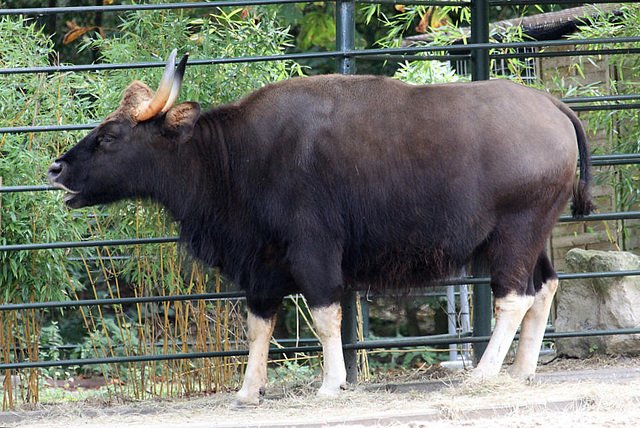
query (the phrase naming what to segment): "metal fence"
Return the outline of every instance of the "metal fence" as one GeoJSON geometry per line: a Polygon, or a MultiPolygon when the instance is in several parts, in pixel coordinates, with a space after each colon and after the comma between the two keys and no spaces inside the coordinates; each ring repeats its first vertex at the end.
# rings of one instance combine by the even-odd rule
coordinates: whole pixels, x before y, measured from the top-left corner
{"type": "MultiPolygon", "coordinates": [[[[357,3],[387,3],[396,4],[396,0],[337,0],[336,5],[336,50],[328,52],[316,52],[235,58],[213,58],[188,61],[190,66],[198,65],[265,61],[289,59],[335,58],[338,73],[355,74],[357,58],[380,61],[418,60],[470,60],[472,80],[484,80],[489,78],[491,59],[526,58],[545,56],[561,56],[640,53],[640,37],[520,42],[497,44],[489,41],[489,7],[502,6],[546,4],[583,4],[574,0],[494,0],[448,1],[410,0],[401,3],[415,5],[471,7],[471,43],[463,45],[431,46],[379,49],[355,49],[355,16],[357,3]],[[633,48],[592,49],[580,51],[531,52],[531,48],[552,47],[568,47],[578,45],[611,45],[624,42],[638,44],[633,48]],[[496,48],[527,50],[523,53],[491,53],[496,48]]],[[[475,343],[476,356],[482,353],[491,332],[491,295],[487,278],[475,276],[448,281],[447,284],[470,284],[475,287],[473,334],[357,341],[355,324],[355,295],[348,295],[343,302],[343,338],[349,380],[354,381],[356,374],[356,350],[365,349],[475,343]]],[[[43,15],[67,13],[114,13],[137,10],[165,9],[203,9],[227,6],[245,6],[311,2],[316,0],[243,0],[210,2],[66,7],[8,9],[0,10],[0,16],[13,15],[43,15]]],[[[0,362],[0,370],[18,370],[27,368],[197,358],[209,358],[246,355],[249,351],[220,351],[214,352],[186,353],[53,361],[0,362]]],[[[82,306],[206,299],[241,298],[242,292],[165,296],[15,304],[7,302],[0,304],[0,311],[27,309],[65,308],[82,306]]],[[[57,242],[22,245],[0,245],[0,251],[37,251],[47,249],[83,247],[126,246],[175,242],[175,237],[147,239],[124,239],[111,241],[57,242]]],[[[0,68],[0,76],[18,73],[44,73],[163,67],[163,62],[143,63],[68,65],[12,69],[0,68]]],[[[627,109],[640,109],[640,95],[564,99],[577,111],[627,109]]],[[[0,128],[0,133],[18,133],[51,132],[92,129],[96,124],[79,123],[70,125],[42,125],[0,128]]],[[[593,156],[593,165],[623,165],[640,163],[640,154],[593,156]]],[[[610,331],[550,332],[545,335],[546,339],[566,337],[640,333],[640,328],[610,331]]],[[[599,272],[583,274],[560,274],[560,280],[639,275],[639,271],[599,272]]],[[[640,211],[593,214],[579,221],[640,219],[640,211]]],[[[51,186],[34,186],[0,187],[0,193],[49,191],[51,186]]],[[[320,346],[299,346],[282,349],[271,349],[270,354],[289,352],[313,352],[322,350],[320,346]]],[[[618,1],[592,0],[589,3],[623,3],[618,1]]],[[[560,222],[572,222],[572,218],[563,215],[560,222]]]]}

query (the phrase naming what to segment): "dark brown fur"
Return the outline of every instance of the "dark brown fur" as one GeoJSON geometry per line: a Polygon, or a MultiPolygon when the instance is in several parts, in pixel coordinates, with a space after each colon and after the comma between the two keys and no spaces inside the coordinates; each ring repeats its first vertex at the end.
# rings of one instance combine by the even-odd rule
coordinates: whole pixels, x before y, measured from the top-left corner
{"type": "Polygon", "coordinates": [[[128,198],[151,198],[164,204],[182,225],[181,238],[196,256],[217,267],[245,290],[252,312],[269,318],[287,293],[302,292],[313,308],[338,302],[345,286],[357,285],[418,286],[455,273],[473,257],[483,256],[489,265],[494,293],[498,298],[511,292],[533,294],[536,282],[555,275],[543,251],[546,237],[574,191],[574,214],[585,215],[590,211],[589,180],[589,154],[581,125],[571,110],[542,92],[504,81],[463,84],[413,86],[382,77],[323,76],[294,79],[269,85],[232,104],[216,107],[202,114],[195,103],[180,104],[165,114],[137,124],[112,116],[59,159],[50,172],[51,182],[80,193],[67,199],[70,206],[78,207],[128,198]],[[581,159],[581,183],[573,187],[578,151],[581,159]],[[115,135],[104,148],[104,134],[115,135]]]}

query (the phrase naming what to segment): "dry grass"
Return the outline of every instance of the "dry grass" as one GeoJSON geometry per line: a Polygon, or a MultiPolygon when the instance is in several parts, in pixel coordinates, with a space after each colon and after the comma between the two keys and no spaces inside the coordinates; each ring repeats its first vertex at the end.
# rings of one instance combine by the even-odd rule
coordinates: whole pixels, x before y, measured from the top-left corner
{"type": "MultiPolygon", "coordinates": [[[[524,382],[502,375],[481,385],[464,381],[458,373],[432,382],[439,386],[435,391],[427,392],[416,390],[400,393],[371,390],[371,385],[362,384],[345,391],[339,398],[319,400],[315,395],[319,379],[306,383],[287,384],[283,382],[270,385],[263,401],[257,408],[236,409],[233,404],[233,393],[224,393],[188,400],[154,400],[122,406],[104,407],[92,405],[66,405],[43,408],[33,417],[13,425],[23,427],[33,427],[46,425],[51,428],[84,425],[118,427],[133,426],[174,427],[187,424],[192,427],[207,426],[229,427],[242,426],[293,426],[334,422],[340,425],[349,423],[379,426],[387,425],[411,427],[480,426],[574,426],[635,426],[640,414],[640,376],[620,382],[597,379],[572,381],[568,380],[561,383],[524,382]]],[[[638,362],[633,359],[577,362],[575,366],[598,370],[603,373],[613,370],[638,369],[638,362]]],[[[569,366],[571,362],[563,361],[554,364],[569,366]]]]}

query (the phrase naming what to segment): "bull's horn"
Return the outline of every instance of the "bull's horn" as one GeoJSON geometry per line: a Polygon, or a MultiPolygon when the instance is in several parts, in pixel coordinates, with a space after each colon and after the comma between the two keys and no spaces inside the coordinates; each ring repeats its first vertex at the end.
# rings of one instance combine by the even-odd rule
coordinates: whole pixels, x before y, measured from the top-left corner
{"type": "Polygon", "coordinates": [[[187,52],[182,58],[176,69],[174,78],[170,94],[165,105],[160,112],[166,112],[172,107],[176,100],[178,96],[181,87],[188,57],[189,54],[187,52]]]}
{"type": "Polygon", "coordinates": [[[171,93],[173,85],[175,73],[175,61],[177,54],[177,49],[174,49],[168,59],[160,83],[156,92],[152,99],[146,103],[138,107],[134,113],[134,119],[138,122],[144,121],[158,114],[165,105],[171,93]]]}

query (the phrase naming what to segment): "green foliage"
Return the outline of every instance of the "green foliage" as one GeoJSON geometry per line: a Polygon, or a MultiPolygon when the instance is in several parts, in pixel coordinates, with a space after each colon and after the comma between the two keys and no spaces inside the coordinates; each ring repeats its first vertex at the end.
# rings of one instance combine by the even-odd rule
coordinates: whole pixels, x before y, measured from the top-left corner
{"type": "MultiPolygon", "coordinates": [[[[85,338],[77,347],[72,355],[72,358],[86,359],[93,358],[101,354],[113,357],[117,357],[129,355],[131,350],[137,349],[140,341],[138,336],[130,334],[134,327],[131,323],[120,324],[117,318],[109,316],[100,316],[96,313],[94,317],[95,321],[95,330],[91,336],[85,338]]],[[[93,375],[100,375],[104,373],[106,366],[102,364],[94,364],[92,365],[84,365],[80,368],[84,374],[93,375]]],[[[115,373],[107,373],[112,377],[115,373]]]]}
{"type": "Polygon", "coordinates": [[[365,22],[370,23],[374,21],[374,18],[381,23],[385,31],[378,39],[375,43],[383,47],[395,47],[399,46],[405,34],[411,35],[415,34],[412,30],[417,20],[427,12],[427,7],[418,5],[404,6],[399,9],[388,10],[381,5],[375,5],[367,5],[362,7],[365,22]]]}
{"type": "MultiPolygon", "coordinates": [[[[242,8],[229,11],[221,10],[217,13],[201,17],[193,17],[184,12],[169,13],[160,11],[148,11],[129,13],[122,24],[120,33],[114,38],[103,39],[99,37],[88,41],[81,45],[81,49],[94,48],[101,52],[103,62],[116,63],[132,61],[162,61],[174,47],[179,48],[180,54],[189,53],[191,61],[201,59],[272,55],[280,55],[291,40],[286,29],[279,27],[274,13],[266,9],[254,12],[254,16],[242,18],[242,8]],[[136,52],[136,57],[132,59],[131,52],[136,52]]],[[[301,73],[301,69],[292,61],[280,61],[270,62],[257,62],[188,66],[180,100],[199,101],[205,107],[232,101],[268,83],[286,78],[301,73]]],[[[119,102],[124,87],[135,78],[153,86],[158,81],[162,71],[160,67],[155,69],[107,72],[103,74],[104,79],[96,79],[92,92],[101,94],[100,114],[103,115],[113,110],[119,102]]]]}
{"type": "Polygon", "coordinates": [[[269,366],[267,371],[269,379],[274,379],[278,381],[297,384],[305,384],[316,375],[320,373],[320,367],[318,363],[314,364],[311,364],[307,357],[300,360],[296,359],[287,359],[276,365],[269,366]]]}
{"type": "Polygon", "coordinates": [[[448,352],[444,352],[427,348],[407,351],[396,348],[391,349],[378,352],[369,352],[369,366],[372,373],[383,373],[388,371],[403,370],[410,370],[421,367],[425,365],[433,365],[443,361],[447,361],[449,357],[448,352]]]}
{"type": "Polygon", "coordinates": [[[453,82],[465,80],[455,73],[449,63],[434,61],[416,61],[410,62],[406,61],[398,66],[399,68],[394,77],[400,80],[414,84],[425,84],[436,83],[453,82]]]}
{"type": "MultiPolygon", "coordinates": [[[[5,75],[0,90],[0,126],[19,126],[30,125],[45,116],[50,123],[65,122],[68,117],[81,121],[87,119],[81,110],[87,105],[82,102],[75,103],[72,96],[63,99],[60,94],[74,94],[76,80],[69,76],[53,75],[21,75],[5,75]]],[[[0,301],[17,303],[31,301],[66,300],[70,289],[79,288],[78,282],[67,277],[64,265],[59,261],[64,259],[62,250],[39,251],[0,252],[0,301]]],[[[71,240],[78,232],[76,225],[61,206],[61,194],[35,192],[30,194],[10,193],[1,195],[3,204],[0,243],[4,245],[71,240]]],[[[1,175],[5,186],[44,184],[44,178],[48,165],[63,144],[68,144],[71,140],[70,135],[44,136],[40,134],[4,134],[0,140],[1,175]]],[[[3,17],[0,21],[0,34],[10,36],[0,38],[1,63],[3,68],[41,66],[47,64],[51,46],[49,40],[33,25],[23,19],[13,20],[3,17]]]]}
{"type": "MultiPolygon", "coordinates": [[[[383,24],[385,31],[377,41],[376,44],[383,48],[394,48],[400,46],[404,34],[410,31],[417,21],[431,13],[429,8],[422,6],[404,6],[399,10],[390,15],[385,13],[381,5],[367,5],[362,8],[365,22],[372,22],[374,18],[383,24]]],[[[452,68],[450,63],[426,60],[417,60],[413,61],[406,61],[399,63],[393,77],[408,83],[417,84],[424,84],[459,81],[461,79],[452,68]]],[[[429,44],[441,45],[450,43],[454,40],[449,34],[444,41],[437,37],[429,44]]],[[[438,8],[435,16],[442,17],[444,12],[438,8]]],[[[447,34],[443,32],[433,34],[447,34]]]]}
{"type": "MultiPolygon", "coordinates": [[[[589,114],[589,125],[591,130],[604,129],[610,153],[621,154],[636,153],[640,152],[640,119],[636,109],[611,110],[594,111],[589,114]]],[[[606,66],[612,71],[610,81],[593,84],[572,91],[573,96],[586,95],[594,96],[603,95],[636,95],[640,86],[640,54],[617,54],[609,56],[606,66]]],[[[582,27],[576,38],[587,38],[634,37],[640,34],[640,5],[630,4],[621,7],[624,17],[614,20],[604,17],[587,26],[582,27]]],[[[614,174],[600,174],[599,183],[607,182],[614,188],[616,196],[616,210],[622,211],[631,210],[640,202],[640,173],[637,165],[624,165],[617,167],[614,174]]],[[[622,43],[615,46],[610,45],[602,46],[594,45],[593,49],[635,47],[634,43],[622,43]]],[[[581,63],[577,63],[576,68],[583,78],[581,63]]]]}
{"type": "MultiPolygon", "coordinates": [[[[199,351],[240,339],[236,327],[228,327],[235,319],[228,304],[209,305],[205,316],[205,302],[195,305],[143,305],[126,308],[118,306],[103,311],[83,309],[68,311],[57,325],[54,319],[60,312],[22,311],[0,313],[2,361],[49,359],[59,359],[64,352],[54,346],[60,342],[79,343],[77,349],[64,353],[64,358],[89,358],[157,352],[154,344],[163,340],[168,345],[159,352],[188,352],[187,342],[196,342],[199,351]],[[177,348],[173,341],[185,343],[184,348],[177,348]],[[196,321],[198,334],[194,336],[192,328],[196,321]],[[38,352],[37,342],[47,346],[38,352]]],[[[130,247],[6,252],[0,253],[0,301],[10,303],[108,297],[184,293],[202,293],[227,287],[215,272],[207,271],[179,252],[175,244],[130,247]]],[[[98,51],[102,61],[115,63],[153,61],[160,63],[175,46],[192,59],[277,55],[283,52],[290,40],[287,30],[279,26],[272,11],[255,7],[248,13],[242,9],[222,9],[205,16],[169,11],[144,11],[126,14],[117,32],[104,38],[98,32],[73,41],[78,49],[98,51]]],[[[142,237],[175,236],[178,228],[159,207],[147,202],[122,202],[110,206],[71,211],[63,208],[61,192],[3,193],[0,244],[13,244],[142,237]]],[[[0,127],[99,122],[118,106],[124,89],[134,79],[142,80],[155,90],[162,69],[74,73],[26,74],[3,75],[0,89],[0,127]]],[[[291,61],[258,62],[188,66],[180,100],[200,101],[205,107],[234,100],[266,84],[301,73],[300,67],[291,61]]],[[[50,162],[80,139],[84,132],[6,134],[0,136],[1,175],[5,186],[46,184],[46,171],[50,162]]],[[[0,18],[0,67],[7,68],[46,66],[55,55],[53,43],[33,22],[22,17],[0,18]]],[[[200,368],[191,371],[194,375],[222,381],[232,369],[212,367],[213,375],[200,368]]],[[[82,367],[90,373],[117,374],[118,367],[113,365],[82,367]]],[[[69,373],[52,369],[45,374],[50,377],[63,377],[69,373]]],[[[133,371],[117,375],[131,379],[141,376],[132,365],[133,371]]],[[[144,394],[145,390],[131,386],[136,394],[144,394]]],[[[192,390],[193,383],[179,390],[192,390]]],[[[207,361],[196,365],[210,367],[207,361]]],[[[37,401],[37,393],[28,397],[37,401]]]]}
{"type": "Polygon", "coordinates": [[[327,14],[323,11],[313,11],[304,15],[304,18],[300,21],[301,30],[297,40],[297,48],[304,51],[315,45],[328,49],[331,49],[335,47],[336,32],[335,21],[332,15],[327,14]]]}
{"type": "MultiPolygon", "coordinates": [[[[39,356],[42,361],[54,361],[69,357],[62,352],[61,347],[68,343],[68,338],[63,337],[57,321],[52,322],[41,328],[39,344],[41,347],[39,356]]],[[[51,367],[43,370],[43,374],[46,378],[57,379],[68,379],[78,367],[69,366],[64,368],[56,367],[51,367]]]]}

